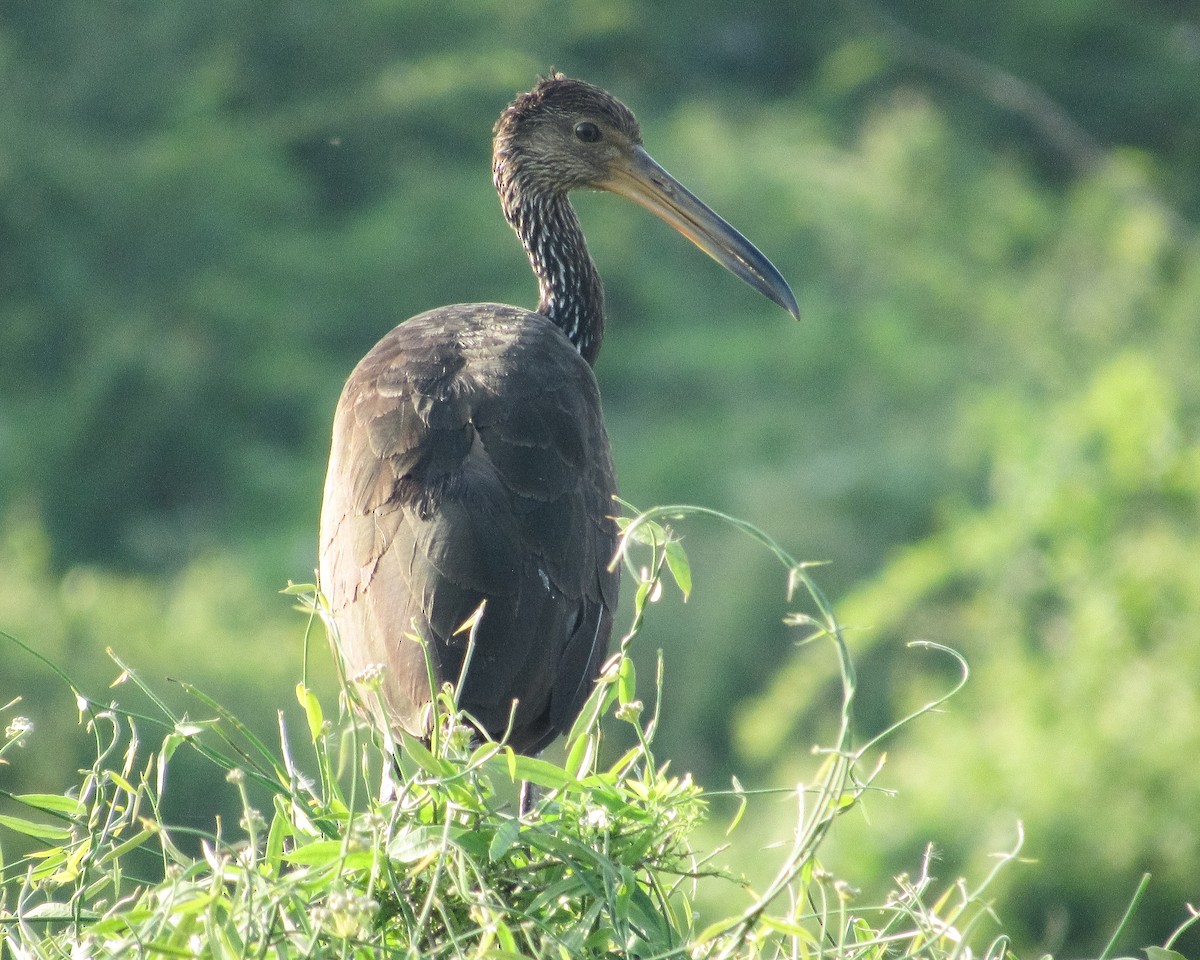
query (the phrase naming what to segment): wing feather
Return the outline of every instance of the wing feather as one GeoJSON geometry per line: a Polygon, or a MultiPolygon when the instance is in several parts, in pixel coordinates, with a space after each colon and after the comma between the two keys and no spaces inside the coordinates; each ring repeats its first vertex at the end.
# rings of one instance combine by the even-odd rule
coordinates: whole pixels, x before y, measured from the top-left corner
{"type": "Polygon", "coordinates": [[[589,367],[559,330],[539,315],[495,304],[445,308],[415,317],[383,338],[351,374],[337,409],[321,524],[321,579],[349,671],[384,665],[383,702],[388,722],[420,735],[429,692],[423,653],[412,634],[427,638],[438,681],[458,680],[467,638],[456,630],[486,600],[461,702],[492,737],[504,732],[514,698],[518,703],[512,746],[535,753],[573,721],[606,654],[617,593],[617,575],[606,570],[617,540],[610,514],[615,478],[595,380],[589,367]]]}

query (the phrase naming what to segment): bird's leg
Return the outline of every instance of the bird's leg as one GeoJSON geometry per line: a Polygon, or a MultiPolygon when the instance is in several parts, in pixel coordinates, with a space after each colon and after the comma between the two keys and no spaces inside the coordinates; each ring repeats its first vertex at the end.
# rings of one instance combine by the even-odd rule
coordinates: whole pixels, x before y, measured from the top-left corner
{"type": "MultiPolygon", "coordinates": [[[[519,788],[518,809],[519,817],[523,818],[532,812],[537,803],[542,799],[543,791],[538,785],[527,780],[522,780],[519,788]]],[[[533,755],[535,759],[540,757],[540,752],[533,755]]]]}
{"type": "Polygon", "coordinates": [[[379,797],[380,801],[385,803],[396,798],[398,794],[397,784],[403,776],[398,759],[394,754],[382,764],[381,780],[379,797]]]}
{"type": "Polygon", "coordinates": [[[527,780],[523,780],[520,785],[519,794],[519,803],[518,807],[519,817],[523,818],[530,814],[541,797],[541,791],[539,787],[527,780]]]}

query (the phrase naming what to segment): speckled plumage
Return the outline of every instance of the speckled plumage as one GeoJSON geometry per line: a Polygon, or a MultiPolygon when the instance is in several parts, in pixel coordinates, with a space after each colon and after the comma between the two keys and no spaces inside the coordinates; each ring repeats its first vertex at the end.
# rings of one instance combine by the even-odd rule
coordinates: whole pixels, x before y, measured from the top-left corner
{"type": "Polygon", "coordinates": [[[569,190],[591,187],[597,172],[595,165],[547,147],[547,140],[585,116],[607,124],[633,144],[641,144],[640,128],[632,113],[619,101],[594,86],[554,74],[540,81],[532,91],[518,96],[502,114],[495,126],[493,177],[506,219],[514,227],[528,254],[540,287],[538,310],[562,329],[590,363],[596,363],[604,330],[604,289],[588,252],[575,211],[566,197],[569,190]]]}

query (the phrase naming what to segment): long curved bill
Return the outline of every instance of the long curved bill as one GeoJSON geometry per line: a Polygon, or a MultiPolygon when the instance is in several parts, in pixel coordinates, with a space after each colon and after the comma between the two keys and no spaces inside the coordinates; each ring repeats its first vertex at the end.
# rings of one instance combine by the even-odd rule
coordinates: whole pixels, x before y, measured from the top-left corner
{"type": "Polygon", "coordinates": [[[655,161],[640,147],[634,147],[612,170],[608,177],[599,186],[636,202],[673,227],[719,263],[755,289],[799,319],[799,308],[790,287],[772,263],[738,231],[701,201],[655,161]]]}

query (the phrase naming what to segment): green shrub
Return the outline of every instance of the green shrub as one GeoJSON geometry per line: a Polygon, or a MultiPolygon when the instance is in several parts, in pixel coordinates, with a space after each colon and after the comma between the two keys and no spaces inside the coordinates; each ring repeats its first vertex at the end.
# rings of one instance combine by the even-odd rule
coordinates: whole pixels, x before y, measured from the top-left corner
{"type": "MultiPolygon", "coordinates": [[[[33,838],[37,847],[5,866],[0,915],[6,946],[13,956],[364,957],[384,954],[429,957],[830,957],[845,958],[1006,956],[1006,937],[995,935],[984,895],[990,876],[974,889],[962,881],[938,891],[925,867],[904,878],[882,904],[858,903],[853,884],[829,871],[817,857],[829,829],[855,809],[881,769],[874,740],[854,747],[855,672],[837,622],[807,572],[762,534],[737,524],[784,563],[796,611],[788,618],[803,642],[825,641],[839,665],[842,695],[833,743],[815,752],[806,780],[791,790],[798,812],[768,884],[753,891],[719,863],[724,850],[704,851],[695,844],[695,829],[709,817],[709,797],[736,798],[729,831],[757,815],[760,798],[753,790],[705,791],[687,775],[673,775],[652,751],[662,684],[660,669],[651,706],[641,702],[629,649],[667,572],[686,593],[691,582],[687,559],[661,520],[683,515],[683,508],[663,508],[627,524],[626,540],[642,552],[633,623],[567,739],[564,763],[517,756],[501,744],[476,741],[455,708],[452,686],[440,691],[431,743],[367,732],[352,707],[373,694],[369,683],[344,686],[335,724],[306,682],[297,686],[307,730],[298,739],[281,716],[279,747],[271,748],[213,699],[185,683],[197,720],[176,712],[128,666],[118,661],[123,679],[141,689],[155,709],[139,715],[75,691],[82,721],[95,742],[95,762],[66,794],[7,795],[15,810],[0,820],[6,838],[33,838]],[[208,789],[238,792],[240,821],[195,833],[199,854],[184,853],[189,832],[162,819],[162,797],[184,750],[200,755],[209,766],[208,789]],[[721,919],[697,911],[701,885],[717,885],[734,908],[721,919]],[[537,785],[542,793],[530,815],[515,816],[514,790],[520,779],[537,785]],[[625,728],[633,746],[613,752],[605,739],[625,728]]],[[[10,722],[0,759],[33,737],[9,705],[10,722]]],[[[321,600],[306,587],[292,588],[313,622],[321,600]]],[[[46,663],[70,687],[70,677],[46,663]]]]}

